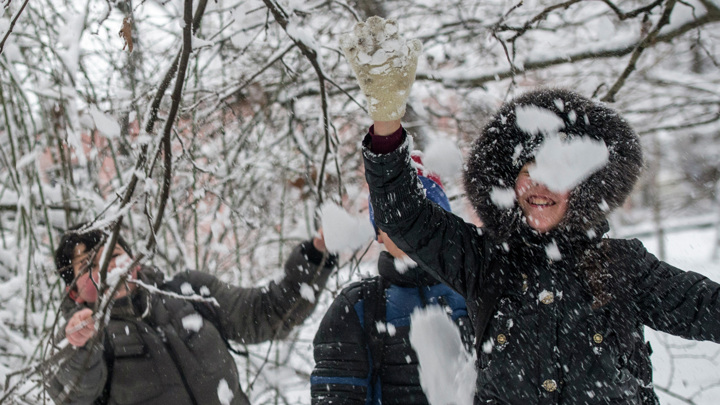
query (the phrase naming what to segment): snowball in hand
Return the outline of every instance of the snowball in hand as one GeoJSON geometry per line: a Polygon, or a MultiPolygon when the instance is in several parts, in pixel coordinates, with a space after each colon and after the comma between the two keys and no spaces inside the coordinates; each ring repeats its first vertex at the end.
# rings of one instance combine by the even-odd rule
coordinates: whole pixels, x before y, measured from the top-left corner
{"type": "Polygon", "coordinates": [[[472,405],[475,389],[476,372],[473,356],[466,351],[463,345],[458,327],[439,306],[429,306],[424,309],[418,308],[411,315],[410,341],[418,357],[420,382],[431,405],[472,405]]]}
{"type": "Polygon", "coordinates": [[[390,121],[402,118],[411,87],[414,81],[417,61],[423,45],[417,40],[407,41],[400,36],[397,21],[387,20],[373,15],[365,22],[357,23],[352,32],[341,37],[340,46],[356,77],[359,85],[366,97],[370,116],[376,121],[390,121]]]}
{"type": "Polygon", "coordinates": [[[594,140],[588,137],[577,137],[563,142],[558,135],[547,137],[535,155],[535,164],[529,170],[530,177],[534,180],[544,184],[552,191],[559,192],[570,190],[579,184],[594,173],[604,167],[608,161],[609,155],[607,147],[603,141],[594,140]]]}
{"type": "Polygon", "coordinates": [[[325,203],[321,208],[321,222],[326,246],[329,251],[333,252],[352,251],[360,248],[366,243],[375,237],[375,232],[367,216],[356,217],[348,213],[344,209],[333,203],[325,203]]]}

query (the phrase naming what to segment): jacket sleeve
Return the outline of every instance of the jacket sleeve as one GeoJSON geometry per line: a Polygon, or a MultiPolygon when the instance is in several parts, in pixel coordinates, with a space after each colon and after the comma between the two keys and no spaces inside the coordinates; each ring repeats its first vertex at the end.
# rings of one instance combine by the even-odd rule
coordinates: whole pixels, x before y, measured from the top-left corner
{"type": "Polygon", "coordinates": [[[311,378],[311,399],[313,405],[360,405],[365,403],[370,379],[369,372],[369,356],[362,324],[362,315],[357,312],[363,309],[363,302],[359,300],[353,304],[353,300],[346,295],[347,288],[332,303],[321,322],[313,342],[315,365],[311,378]]]}
{"type": "Polygon", "coordinates": [[[50,396],[56,404],[80,405],[91,404],[101,395],[105,385],[108,373],[103,354],[103,348],[102,343],[97,343],[90,348],[86,347],[77,348],[67,347],[72,352],[69,356],[58,368],[53,376],[48,380],[47,389],[50,396]]]}
{"type": "Polygon", "coordinates": [[[644,324],[654,329],[689,339],[700,340],[707,340],[720,343],[720,285],[697,273],[679,269],[659,260],[645,249],[639,240],[628,241],[635,255],[630,262],[637,266],[637,294],[635,301],[644,324]]]}
{"type": "Polygon", "coordinates": [[[310,240],[295,247],[285,264],[285,277],[279,282],[272,281],[266,287],[252,288],[236,287],[220,281],[208,274],[192,270],[189,274],[189,280],[195,291],[209,290],[209,295],[218,301],[218,319],[227,338],[246,344],[252,344],[286,337],[293,328],[303,322],[314,310],[318,297],[335,265],[336,259],[332,254],[323,259],[323,254],[314,248],[310,240]]]}
{"type": "Polygon", "coordinates": [[[370,190],[370,199],[373,209],[377,226],[388,234],[390,238],[400,249],[411,257],[421,268],[452,287],[467,299],[469,289],[479,288],[489,257],[489,247],[481,229],[446,211],[425,197],[424,190],[411,163],[410,152],[410,137],[406,137],[402,145],[393,152],[386,154],[376,154],[370,151],[370,138],[368,134],[363,143],[366,179],[370,190]]]}

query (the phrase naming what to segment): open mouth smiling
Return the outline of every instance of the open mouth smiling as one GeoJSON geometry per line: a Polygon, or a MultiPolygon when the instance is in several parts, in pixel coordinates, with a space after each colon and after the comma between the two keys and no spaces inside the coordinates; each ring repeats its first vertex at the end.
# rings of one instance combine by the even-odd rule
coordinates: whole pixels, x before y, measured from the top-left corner
{"type": "Polygon", "coordinates": [[[537,196],[533,195],[526,198],[526,202],[530,205],[536,207],[543,208],[553,206],[557,204],[554,200],[541,196],[537,196]]]}

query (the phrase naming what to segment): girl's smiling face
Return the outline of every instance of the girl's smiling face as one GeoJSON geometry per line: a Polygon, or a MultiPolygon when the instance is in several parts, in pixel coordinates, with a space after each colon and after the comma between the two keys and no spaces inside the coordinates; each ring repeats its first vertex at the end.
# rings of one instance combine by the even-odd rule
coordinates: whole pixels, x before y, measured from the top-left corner
{"type": "Polygon", "coordinates": [[[530,178],[529,169],[534,163],[527,163],[522,168],[517,178],[515,186],[516,198],[529,226],[541,233],[548,232],[559,224],[564,217],[567,210],[568,202],[570,191],[560,193],[549,190],[544,184],[536,182],[530,178]]]}

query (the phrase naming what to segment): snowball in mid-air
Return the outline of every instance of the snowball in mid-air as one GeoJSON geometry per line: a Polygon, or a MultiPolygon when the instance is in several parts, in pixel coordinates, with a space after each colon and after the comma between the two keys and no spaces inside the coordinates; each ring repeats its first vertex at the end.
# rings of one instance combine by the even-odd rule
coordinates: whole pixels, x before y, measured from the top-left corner
{"type": "Polygon", "coordinates": [[[609,158],[609,154],[606,144],[601,140],[594,140],[588,137],[579,137],[570,139],[566,141],[561,140],[559,135],[548,136],[538,150],[535,156],[535,164],[529,170],[530,177],[534,180],[544,184],[551,190],[557,192],[562,192],[570,190],[607,164],[609,158]]]}
{"type": "Polygon", "coordinates": [[[321,208],[321,220],[325,242],[327,249],[332,252],[352,251],[360,248],[375,237],[375,232],[367,216],[356,217],[350,214],[334,203],[325,203],[321,208]]]}
{"type": "Polygon", "coordinates": [[[426,170],[439,175],[441,180],[450,180],[455,179],[462,170],[463,160],[462,153],[454,142],[448,139],[443,138],[441,139],[434,139],[425,150],[423,157],[423,164],[426,170]]]}
{"type": "Polygon", "coordinates": [[[419,364],[420,381],[428,400],[431,405],[472,405],[474,396],[476,373],[473,356],[466,351],[462,343],[460,332],[457,326],[447,315],[444,309],[439,306],[429,306],[424,309],[418,308],[411,315],[410,341],[418,356],[419,364]]]}

